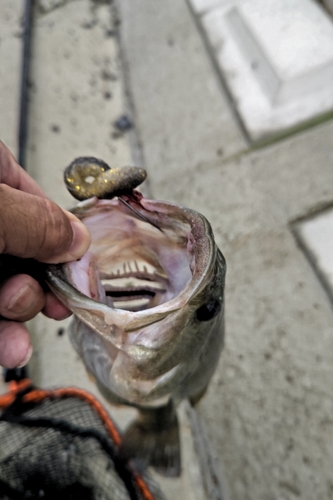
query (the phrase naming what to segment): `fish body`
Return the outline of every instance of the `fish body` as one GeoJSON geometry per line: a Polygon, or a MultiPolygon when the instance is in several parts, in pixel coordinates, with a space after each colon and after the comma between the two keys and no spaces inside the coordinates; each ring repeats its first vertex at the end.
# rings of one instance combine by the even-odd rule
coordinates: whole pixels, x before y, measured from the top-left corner
{"type": "Polygon", "coordinates": [[[89,372],[94,376],[101,391],[112,402],[133,406],[139,409],[139,418],[128,430],[124,438],[124,452],[144,465],[154,465],[162,474],[176,476],[180,473],[179,437],[175,407],[184,397],[197,401],[205,390],[218,362],[224,339],[223,326],[225,261],[214,240],[212,229],[205,217],[195,211],[170,203],[147,199],[133,190],[125,196],[127,204],[135,208],[135,214],[118,198],[102,200],[94,197],[78,204],[72,211],[88,227],[93,241],[88,252],[78,261],[48,268],[48,282],[54,292],[74,314],[70,335],[73,344],[89,372]]]}

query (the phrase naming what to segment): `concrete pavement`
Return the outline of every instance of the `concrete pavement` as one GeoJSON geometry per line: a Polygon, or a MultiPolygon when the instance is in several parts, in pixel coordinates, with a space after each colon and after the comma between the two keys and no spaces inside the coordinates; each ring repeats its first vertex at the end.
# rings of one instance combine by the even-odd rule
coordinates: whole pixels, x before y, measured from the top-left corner
{"type": "Polygon", "coordinates": [[[198,209],[211,221],[219,245],[226,257],[228,265],[226,292],[226,347],[215,377],[199,407],[212,441],[225,468],[231,499],[245,500],[333,498],[333,486],[331,475],[333,452],[331,437],[333,393],[333,318],[329,299],[303,253],[298,247],[291,230],[292,222],[332,203],[333,160],[332,123],[327,122],[255,151],[248,145],[224,87],[212,64],[197,26],[185,2],[143,0],[138,7],[128,0],[123,0],[119,5],[122,21],[121,33],[136,111],[136,119],[154,197],[171,200],[198,209]]]}
{"type": "MultiPolygon", "coordinates": [[[[121,0],[110,13],[107,2],[77,1],[38,1],[33,50],[28,169],[52,198],[64,207],[73,204],[62,185],[62,169],[77,155],[94,154],[113,164],[143,163],[148,171],[153,197],[173,201],[200,211],[211,221],[218,244],[227,259],[226,314],[226,345],[216,374],[198,410],[217,458],[222,463],[231,500],[296,500],[329,499],[333,497],[332,465],[333,351],[333,319],[331,303],[316,274],[297,244],[292,231],[294,222],[333,204],[333,160],[332,121],[321,123],[258,149],[251,146],[234,111],[234,106],[212,62],[197,22],[184,0],[143,0],[139,3],[121,0]],[[114,119],[126,113],[135,124],[131,134],[114,135],[114,119]],[[119,29],[120,48],[109,28],[119,29]]],[[[40,318],[31,325],[36,349],[30,368],[39,385],[82,384],[94,391],[66,337],[58,334],[61,324],[40,318]]],[[[195,469],[181,486],[166,485],[171,498],[200,498],[204,495],[193,479],[199,469],[195,469]]],[[[123,422],[131,417],[122,413],[123,422]]]]}

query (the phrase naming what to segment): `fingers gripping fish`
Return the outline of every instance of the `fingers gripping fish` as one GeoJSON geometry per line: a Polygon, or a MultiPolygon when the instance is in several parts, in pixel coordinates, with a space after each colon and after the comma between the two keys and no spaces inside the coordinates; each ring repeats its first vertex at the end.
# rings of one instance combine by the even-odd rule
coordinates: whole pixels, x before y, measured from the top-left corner
{"type": "Polygon", "coordinates": [[[70,335],[73,345],[82,358],[88,371],[93,374],[101,391],[111,402],[133,406],[139,410],[139,417],[125,433],[123,451],[142,466],[151,465],[164,475],[175,476],[180,475],[180,454],[178,424],[175,408],[184,397],[196,402],[204,392],[216,367],[223,344],[223,331],[224,287],[226,267],[224,258],[215,243],[211,227],[205,217],[195,211],[170,203],[147,199],[134,189],[146,178],[145,170],[132,167],[124,169],[111,169],[103,162],[94,158],[78,158],[65,170],[65,182],[70,192],[82,201],[72,210],[88,228],[92,237],[92,244],[87,253],[78,261],[48,268],[48,281],[53,291],[74,314],[70,335]]]}

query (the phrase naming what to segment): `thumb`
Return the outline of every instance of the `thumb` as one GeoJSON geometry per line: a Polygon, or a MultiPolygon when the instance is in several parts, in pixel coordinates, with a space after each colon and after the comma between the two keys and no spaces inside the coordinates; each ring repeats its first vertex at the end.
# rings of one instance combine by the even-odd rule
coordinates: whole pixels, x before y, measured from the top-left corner
{"type": "Polygon", "coordinates": [[[33,258],[41,262],[50,263],[59,263],[78,259],[86,252],[90,244],[90,235],[85,226],[72,214],[63,210],[53,202],[48,199],[14,189],[4,184],[0,184],[0,252],[24,258],[33,258]]]}

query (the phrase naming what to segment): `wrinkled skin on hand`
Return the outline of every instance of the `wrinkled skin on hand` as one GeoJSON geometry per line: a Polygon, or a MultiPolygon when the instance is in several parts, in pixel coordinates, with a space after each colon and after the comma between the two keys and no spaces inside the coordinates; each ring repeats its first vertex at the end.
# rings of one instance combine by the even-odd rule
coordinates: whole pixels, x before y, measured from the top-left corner
{"type": "Polygon", "coordinates": [[[62,209],[49,200],[32,178],[20,167],[6,146],[0,140],[0,317],[0,365],[9,368],[26,364],[32,353],[29,333],[23,322],[31,319],[41,312],[52,319],[62,319],[70,315],[69,310],[49,291],[41,284],[33,270],[37,261],[43,263],[53,263],[68,262],[80,258],[89,247],[90,239],[88,231],[74,215],[62,209]]]}

